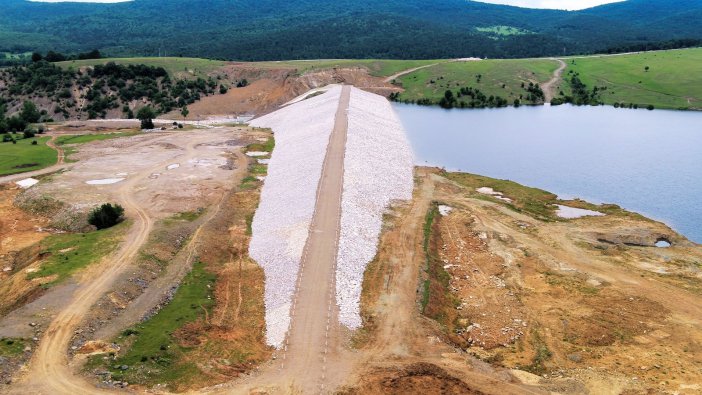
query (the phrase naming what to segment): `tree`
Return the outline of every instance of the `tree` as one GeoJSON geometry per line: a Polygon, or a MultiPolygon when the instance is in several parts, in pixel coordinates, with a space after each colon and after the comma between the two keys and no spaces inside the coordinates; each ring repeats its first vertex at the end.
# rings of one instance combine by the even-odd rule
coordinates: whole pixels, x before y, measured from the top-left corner
{"type": "Polygon", "coordinates": [[[224,85],[220,85],[219,92],[221,94],[226,94],[228,90],[228,88],[224,85]]]}
{"type": "Polygon", "coordinates": [[[9,118],[8,118],[6,122],[7,124],[7,129],[14,132],[18,131],[22,131],[26,128],[27,124],[27,122],[22,118],[18,116],[13,116],[9,118]]]}
{"type": "Polygon", "coordinates": [[[58,62],[65,61],[66,59],[65,55],[52,51],[48,51],[44,59],[49,62],[58,62]]]}
{"type": "Polygon", "coordinates": [[[33,102],[29,101],[24,101],[22,109],[20,113],[20,117],[27,123],[35,123],[39,121],[41,117],[41,115],[36,106],[33,102]]]}
{"type": "Polygon", "coordinates": [[[649,66],[645,66],[645,70],[647,73],[650,69],[650,67],[649,66]]]}
{"type": "Polygon", "coordinates": [[[31,57],[32,62],[36,62],[35,63],[40,61],[44,58],[43,57],[40,53],[34,52],[31,57]]]}
{"type": "Polygon", "coordinates": [[[140,109],[137,113],[137,117],[141,122],[141,129],[154,129],[153,119],[156,115],[155,111],[149,106],[145,106],[140,109]]]}
{"type": "Polygon", "coordinates": [[[188,106],[183,106],[181,110],[181,116],[182,114],[183,118],[187,118],[188,114],[189,116],[189,111],[187,107],[188,106]]]}
{"type": "Polygon", "coordinates": [[[123,220],[124,208],[117,204],[105,203],[90,212],[88,219],[89,224],[94,225],[99,230],[109,228],[119,223],[123,220]]]}

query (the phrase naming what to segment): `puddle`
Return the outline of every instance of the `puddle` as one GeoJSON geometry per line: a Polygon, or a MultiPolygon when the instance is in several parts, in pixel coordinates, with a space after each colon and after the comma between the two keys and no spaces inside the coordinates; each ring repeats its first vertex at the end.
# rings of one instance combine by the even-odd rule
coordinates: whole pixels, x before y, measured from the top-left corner
{"type": "Polygon", "coordinates": [[[114,184],[122,181],[126,178],[107,178],[109,179],[104,179],[90,180],[85,182],[86,184],[91,185],[105,185],[114,184]]]}
{"type": "Polygon", "coordinates": [[[605,214],[595,211],[583,209],[560,205],[556,205],[557,207],[556,215],[561,218],[570,219],[575,219],[588,216],[604,216],[605,214]]]}
{"type": "Polygon", "coordinates": [[[268,152],[256,151],[251,151],[246,153],[246,155],[250,157],[261,157],[268,156],[269,154],[268,152]]]}
{"type": "Polygon", "coordinates": [[[172,170],[180,167],[180,164],[176,163],[172,164],[171,164],[167,166],[167,170],[172,170]]]}
{"type": "Polygon", "coordinates": [[[270,159],[259,159],[257,160],[258,164],[263,164],[268,165],[270,163],[270,159]]]}

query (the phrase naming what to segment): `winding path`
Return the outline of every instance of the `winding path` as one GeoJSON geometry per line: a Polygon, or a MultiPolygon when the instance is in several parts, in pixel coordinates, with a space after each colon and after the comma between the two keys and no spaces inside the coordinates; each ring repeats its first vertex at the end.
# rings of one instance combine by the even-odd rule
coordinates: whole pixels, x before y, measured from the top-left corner
{"type": "Polygon", "coordinates": [[[563,72],[567,66],[563,60],[559,59],[551,58],[559,63],[559,67],[555,70],[552,78],[547,82],[542,85],[542,89],[544,93],[545,98],[544,99],[545,103],[550,103],[556,95],[555,91],[557,83],[561,80],[563,72]]]}
{"type": "MultiPolygon", "coordinates": [[[[151,232],[154,220],[135,200],[135,193],[138,189],[137,185],[153,173],[173,162],[172,157],[165,161],[141,171],[124,182],[117,191],[118,199],[134,222],[124,241],[117,252],[104,260],[99,275],[82,284],[64,310],[58,313],[49,326],[37,349],[23,378],[12,388],[10,393],[23,394],[91,394],[114,393],[113,391],[101,390],[85,379],[72,373],[67,355],[67,349],[75,330],[89,310],[104,293],[108,291],[114,282],[133,260],[151,232]]],[[[194,146],[198,143],[195,141],[188,144],[183,160],[191,159],[195,154],[194,146]]]]}

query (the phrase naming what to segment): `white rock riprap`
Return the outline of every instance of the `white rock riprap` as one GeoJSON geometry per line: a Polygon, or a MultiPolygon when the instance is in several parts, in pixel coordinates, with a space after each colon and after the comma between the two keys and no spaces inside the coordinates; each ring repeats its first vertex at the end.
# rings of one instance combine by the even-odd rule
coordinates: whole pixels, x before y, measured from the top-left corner
{"type": "Polygon", "coordinates": [[[340,323],[352,329],[359,328],[362,324],[360,314],[360,300],[363,276],[366,266],[376,255],[383,214],[393,200],[411,200],[413,185],[413,154],[400,122],[386,98],[357,89],[352,87],[348,115],[348,129],[345,153],[341,224],[336,275],[336,293],[340,323]]]}
{"type": "Polygon", "coordinates": [[[316,193],[341,91],[341,88],[333,88],[326,93],[289,106],[250,122],[251,127],[270,127],[275,134],[276,147],[270,159],[267,175],[262,189],[259,206],[252,221],[252,237],[248,253],[265,271],[266,336],[268,345],[281,347],[290,323],[290,309],[303,251],[307,239],[316,201],[316,193]]]}

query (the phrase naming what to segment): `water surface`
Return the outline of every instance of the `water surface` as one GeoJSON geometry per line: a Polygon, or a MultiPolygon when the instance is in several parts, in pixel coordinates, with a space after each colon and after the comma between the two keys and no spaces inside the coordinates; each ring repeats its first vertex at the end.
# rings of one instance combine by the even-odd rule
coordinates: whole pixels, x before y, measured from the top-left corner
{"type": "Polygon", "coordinates": [[[666,223],[693,241],[702,243],[702,112],[629,110],[606,107],[545,106],[478,110],[452,110],[395,103],[394,107],[403,123],[414,149],[416,164],[432,165],[514,181],[550,191],[564,198],[578,197],[594,203],[613,203],[666,223]]]}

